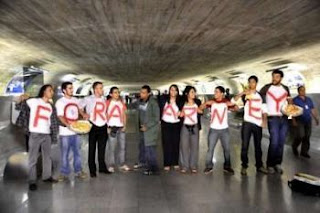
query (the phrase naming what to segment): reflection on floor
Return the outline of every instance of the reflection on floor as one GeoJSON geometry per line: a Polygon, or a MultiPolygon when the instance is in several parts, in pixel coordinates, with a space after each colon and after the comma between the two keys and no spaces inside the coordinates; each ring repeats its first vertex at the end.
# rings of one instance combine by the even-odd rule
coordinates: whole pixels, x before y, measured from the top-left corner
{"type": "MultiPolygon", "coordinates": [[[[320,198],[305,196],[291,191],[287,185],[287,181],[297,172],[304,172],[320,176],[320,150],[311,150],[312,159],[305,159],[295,158],[292,153],[290,147],[286,146],[283,167],[285,171],[282,176],[274,175],[256,175],[254,167],[254,156],[252,143],[250,149],[250,165],[248,177],[240,176],[241,165],[240,160],[240,137],[239,130],[232,128],[232,163],[237,173],[233,176],[224,175],[222,170],[223,162],[223,155],[220,143],[217,147],[215,156],[217,162],[212,175],[205,176],[202,172],[195,175],[183,175],[173,171],[169,173],[163,173],[159,176],[143,176],[140,172],[118,173],[111,175],[100,175],[95,179],[88,179],[84,181],[75,180],[71,178],[71,182],[59,183],[52,186],[39,182],[38,192],[28,192],[26,183],[6,182],[0,181],[0,212],[28,212],[32,213],[45,212],[105,212],[187,212],[305,212],[320,212],[320,198]]],[[[127,159],[131,166],[137,161],[137,135],[132,128],[127,135],[127,159]]],[[[200,159],[199,161],[200,171],[204,170],[204,161],[207,145],[207,125],[205,124],[201,133],[200,159]]],[[[86,142],[83,146],[84,167],[87,171],[86,142]]],[[[263,142],[264,158],[265,160],[268,141],[264,137],[263,142]]],[[[161,156],[161,147],[159,142],[158,150],[159,156],[159,161],[162,165],[161,156]]]]}

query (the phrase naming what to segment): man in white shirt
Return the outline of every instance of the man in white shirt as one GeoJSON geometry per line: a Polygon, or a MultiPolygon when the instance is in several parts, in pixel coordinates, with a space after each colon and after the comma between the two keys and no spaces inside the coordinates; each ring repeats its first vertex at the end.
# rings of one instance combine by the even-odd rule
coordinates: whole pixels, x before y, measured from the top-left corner
{"type": "Polygon", "coordinates": [[[106,101],[104,95],[102,82],[93,82],[93,95],[87,97],[83,100],[81,104],[81,108],[84,109],[89,116],[89,121],[92,123],[92,127],[89,133],[89,145],[88,160],[90,175],[92,178],[96,177],[96,165],[95,161],[96,151],[96,146],[98,143],[98,154],[99,172],[101,173],[110,174],[107,168],[105,161],[105,153],[106,145],[108,137],[107,129],[106,106],[106,101]]]}
{"type": "Polygon", "coordinates": [[[52,173],[51,148],[52,136],[55,137],[58,135],[53,135],[55,130],[53,125],[57,126],[56,116],[54,108],[50,102],[53,96],[53,87],[50,85],[45,85],[40,88],[39,94],[37,98],[31,98],[26,101],[26,103],[30,111],[28,121],[29,143],[29,189],[33,191],[37,189],[36,181],[37,177],[36,165],[38,160],[39,150],[41,147],[42,159],[42,178],[44,182],[48,182],[53,183],[57,181],[51,177],[52,173]]]}
{"type": "Polygon", "coordinates": [[[119,152],[117,155],[119,159],[119,169],[122,171],[128,171],[131,169],[125,164],[126,146],[126,139],[125,141],[126,133],[125,135],[126,127],[126,123],[127,119],[126,114],[127,108],[124,102],[121,100],[119,88],[113,86],[110,90],[109,94],[111,98],[107,102],[107,120],[108,126],[109,140],[107,146],[107,155],[109,159],[108,164],[108,169],[110,172],[114,172],[115,163],[115,154],[117,142],[119,145],[119,152]]]}
{"type": "Polygon", "coordinates": [[[241,159],[242,163],[242,167],[241,174],[243,175],[247,175],[248,161],[248,152],[251,135],[252,137],[253,135],[255,151],[256,167],[256,171],[266,174],[268,173],[268,170],[264,168],[262,160],[262,151],[261,147],[262,133],[262,127],[266,122],[263,116],[263,112],[265,112],[265,109],[263,109],[263,102],[262,98],[260,94],[256,89],[258,81],[258,78],[255,76],[249,76],[248,81],[249,89],[244,91],[233,98],[236,101],[241,98],[244,103],[244,117],[241,134],[242,140],[241,159]]]}
{"type": "Polygon", "coordinates": [[[211,107],[211,117],[210,128],[208,138],[208,149],[206,159],[206,167],[204,171],[205,174],[209,174],[213,172],[213,158],[215,147],[219,139],[220,139],[223,148],[225,160],[224,167],[224,171],[225,173],[233,175],[234,171],[231,166],[230,153],[230,136],[228,122],[228,110],[230,107],[234,107],[234,104],[224,97],[225,90],[221,85],[215,88],[214,96],[214,100],[208,101],[200,106],[201,111],[202,110],[207,107],[211,107]]]}
{"type": "Polygon", "coordinates": [[[281,107],[287,103],[287,101],[293,102],[290,98],[290,93],[289,88],[281,83],[284,76],[283,72],[277,69],[272,72],[272,83],[266,85],[261,89],[260,93],[263,99],[264,107],[267,109],[263,116],[268,119],[268,126],[270,137],[270,142],[268,152],[267,163],[268,171],[271,175],[276,172],[282,175],[283,171],[281,166],[283,155],[283,150],[286,137],[288,129],[288,118],[281,113],[281,107]]]}
{"type": "Polygon", "coordinates": [[[73,96],[73,86],[71,82],[65,82],[61,84],[61,89],[65,97],[60,98],[55,104],[57,112],[58,117],[62,125],[59,126],[60,145],[61,155],[61,166],[60,171],[61,175],[58,180],[63,181],[67,180],[70,173],[69,158],[69,152],[71,148],[73,155],[73,161],[75,176],[78,178],[83,179],[87,177],[86,173],[82,171],[81,153],[80,149],[81,145],[80,136],[69,128],[71,124],[79,119],[79,114],[82,114],[83,117],[86,117],[84,113],[79,109],[79,100],[73,96]]]}

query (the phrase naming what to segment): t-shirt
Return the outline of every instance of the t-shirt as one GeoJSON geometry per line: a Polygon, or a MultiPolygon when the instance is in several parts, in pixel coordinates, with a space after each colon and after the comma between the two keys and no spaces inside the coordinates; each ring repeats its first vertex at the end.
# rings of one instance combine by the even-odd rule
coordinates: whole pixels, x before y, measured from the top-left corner
{"type": "Polygon", "coordinates": [[[304,101],[300,96],[298,96],[293,99],[294,104],[303,108],[303,113],[302,115],[297,117],[296,119],[301,122],[307,124],[312,122],[312,110],[314,107],[313,101],[308,97],[307,98],[306,96],[304,101]]]}
{"type": "Polygon", "coordinates": [[[221,100],[223,101],[215,101],[211,106],[211,115],[210,128],[219,130],[221,129],[225,129],[229,127],[228,124],[228,106],[227,104],[228,100],[226,99],[221,100]]]}
{"type": "Polygon", "coordinates": [[[106,125],[107,121],[106,114],[106,102],[105,97],[101,96],[103,97],[98,98],[93,95],[92,95],[83,99],[80,105],[81,107],[86,109],[86,111],[90,116],[89,120],[95,125],[101,127],[105,125],[106,125]]]}
{"type": "Polygon", "coordinates": [[[264,112],[266,112],[266,110],[263,105],[263,101],[261,95],[257,92],[253,93],[255,94],[251,94],[252,99],[246,100],[246,102],[244,108],[244,121],[252,123],[257,125],[258,126],[262,126],[262,117],[264,112]]]}
{"type": "Polygon", "coordinates": [[[283,86],[277,86],[271,85],[266,94],[266,104],[267,112],[268,116],[282,116],[281,109],[282,106],[287,103],[288,92],[286,90],[283,86]]]}
{"type": "MultiPolygon", "coordinates": [[[[77,98],[73,97],[69,98],[63,97],[56,102],[55,107],[56,105],[57,115],[59,116],[63,116],[69,124],[70,123],[74,121],[77,121],[79,117],[79,101],[77,98]]],[[[75,135],[76,133],[68,128],[68,127],[63,126],[59,126],[59,135],[64,136],[75,135]]]]}
{"type": "Polygon", "coordinates": [[[176,123],[180,122],[180,120],[178,116],[179,110],[179,109],[176,103],[167,103],[166,101],[165,107],[164,105],[162,116],[162,120],[168,123],[176,123]]]}
{"type": "Polygon", "coordinates": [[[122,101],[108,100],[107,103],[107,120],[108,126],[113,127],[111,126],[118,127],[122,127],[124,126],[123,115],[124,114],[126,110],[126,106],[122,101]]]}
{"type": "Polygon", "coordinates": [[[184,105],[182,111],[183,109],[184,115],[184,119],[183,123],[187,125],[194,125],[198,123],[198,116],[197,112],[198,108],[198,105],[194,103],[193,105],[184,105]]]}
{"type": "Polygon", "coordinates": [[[51,132],[50,128],[51,124],[51,120],[50,118],[52,114],[52,106],[51,104],[46,102],[41,98],[31,98],[26,101],[26,102],[30,109],[29,128],[29,132],[36,133],[46,134],[50,134],[51,132]]]}

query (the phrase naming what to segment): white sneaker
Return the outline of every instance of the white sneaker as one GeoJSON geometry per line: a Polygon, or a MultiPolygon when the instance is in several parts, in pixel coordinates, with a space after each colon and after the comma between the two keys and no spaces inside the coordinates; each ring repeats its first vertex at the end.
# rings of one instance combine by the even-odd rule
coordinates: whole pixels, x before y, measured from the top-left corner
{"type": "Polygon", "coordinates": [[[268,167],[268,174],[274,174],[275,173],[275,169],[272,167],[268,167]]]}
{"type": "Polygon", "coordinates": [[[280,174],[283,174],[283,168],[282,170],[281,165],[276,165],[275,167],[275,171],[280,174]]]}
{"type": "Polygon", "coordinates": [[[130,171],[130,168],[126,165],[124,165],[118,168],[122,171],[130,171]]]}
{"type": "Polygon", "coordinates": [[[114,173],[115,171],[114,167],[109,167],[108,170],[109,172],[114,173]]]}

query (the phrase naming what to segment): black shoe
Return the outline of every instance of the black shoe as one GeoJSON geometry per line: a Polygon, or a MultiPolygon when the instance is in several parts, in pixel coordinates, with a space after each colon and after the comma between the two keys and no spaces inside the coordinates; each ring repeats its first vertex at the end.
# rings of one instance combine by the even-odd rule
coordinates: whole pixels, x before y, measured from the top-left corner
{"type": "Polygon", "coordinates": [[[204,173],[205,174],[207,175],[213,172],[213,168],[205,168],[204,173]]]}
{"type": "Polygon", "coordinates": [[[43,180],[43,182],[50,183],[56,183],[59,181],[55,179],[54,180],[51,176],[50,178],[43,180]]]}
{"type": "Polygon", "coordinates": [[[309,158],[308,159],[312,157],[307,153],[305,154],[301,154],[299,155],[305,158],[309,158]]]}
{"type": "Polygon", "coordinates": [[[95,173],[90,173],[90,177],[92,178],[96,178],[97,176],[97,174],[95,173]]]}
{"type": "Polygon", "coordinates": [[[234,170],[230,167],[226,167],[228,168],[224,168],[224,172],[227,174],[234,175],[234,170]]]}
{"type": "Polygon", "coordinates": [[[297,148],[292,148],[293,153],[295,156],[299,156],[299,154],[297,148]]]}
{"type": "Polygon", "coordinates": [[[111,174],[113,173],[107,170],[102,170],[100,171],[99,172],[99,173],[110,174],[111,174]]]}
{"type": "Polygon", "coordinates": [[[37,185],[33,183],[34,184],[29,184],[29,189],[30,191],[34,191],[37,190],[37,185]]]}
{"type": "Polygon", "coordinates": [[[148,176],[155,175],[159,175],[159,172],[158,171],[146,170],[143,172],[143,174],[148,176]]]}

